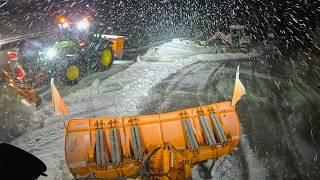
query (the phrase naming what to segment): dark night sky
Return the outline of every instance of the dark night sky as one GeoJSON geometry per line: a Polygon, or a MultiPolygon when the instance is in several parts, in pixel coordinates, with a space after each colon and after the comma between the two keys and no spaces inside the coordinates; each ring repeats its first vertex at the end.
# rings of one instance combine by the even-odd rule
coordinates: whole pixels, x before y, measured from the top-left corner
{"type": "MultiPolygon", "coordinates": [[[[80,7],[89,4],[94,10],[95,19],[101,22],[105,26],[113,27],[114,33],[122,33],[137,38],[140,36],[147,36],[152,39],[153,38],[188,36],[195,36],[205,38],[209,36],[218,30],[223,31],[227,31],[229,25],[235,22],[241,22],[246,25],[248,32],[257,40],[265,38],[268,33],[272,32],[288,46],[296,45],[303,46],[301,45],[309,46],[312,44],[311,31],[315,26],[317,20],[320,16],[320,1],[316,0],[267,0],[174,0],[121,0],[123,1],[104,0],[88,1],[85,0],[81,1],[75,1],[73,8],[67,8],[69,12],[80,7]]],[[[74,4],[71,2],[66,3],[59,0],[51,0],[49,3],[44,0],[31,0],[31,5],[27,6],[23,1],[19,1],[19,11],[26,13],[33,11],[44,11],[49,14],[63,8],[66,4],[74,4]]]]}

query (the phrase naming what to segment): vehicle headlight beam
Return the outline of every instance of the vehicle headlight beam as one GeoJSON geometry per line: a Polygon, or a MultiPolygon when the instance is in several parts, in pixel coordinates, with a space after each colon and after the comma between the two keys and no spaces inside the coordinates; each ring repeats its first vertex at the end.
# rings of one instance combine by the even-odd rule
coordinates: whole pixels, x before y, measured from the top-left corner
{"type": "Polygon", "coordinates": [[[47,57],[51,60],[57,56],[57,50],[54,48],[49,48],[46,53],[47,57]]]}
{"type": "Polygon", "coordinates": [[[86,19],[84,19],[80,21],[77,23],[77,29],[80,30],[87,30],[89,28],[90,24],[88,20],[86,19]]]}

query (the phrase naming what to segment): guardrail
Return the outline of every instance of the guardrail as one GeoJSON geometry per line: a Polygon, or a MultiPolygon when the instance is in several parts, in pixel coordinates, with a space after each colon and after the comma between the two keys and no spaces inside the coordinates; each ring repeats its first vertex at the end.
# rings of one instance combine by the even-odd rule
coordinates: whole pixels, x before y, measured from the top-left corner
{"type": "Polygon", "coordinates": [[[56,31],[43,31],[45,32],[30,33],[22,35],[18,35],[13,37],[2,39],[0,39],[0,46],[6,44],[19,41],[26,39],[34,38],[42,36],[49,35],[55,32],[56,31]]]}

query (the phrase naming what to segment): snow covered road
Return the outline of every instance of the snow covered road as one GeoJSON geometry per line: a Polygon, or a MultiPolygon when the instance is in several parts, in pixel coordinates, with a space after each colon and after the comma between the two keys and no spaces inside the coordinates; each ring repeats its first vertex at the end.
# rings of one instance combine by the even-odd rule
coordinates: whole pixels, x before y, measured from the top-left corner
{"type": "MultiPolygon", "coordinates": [[[[216,54],[214,49],[201,47],[189,41],[174,39],[173,41],[149,49],[144,56],[138,57],[137,62],[126,69],[115,74],[108,78],[101,81],[99,79],[92,81],[91,85],[66,93],[65,99],[70,111],[64,120],[77,117],[83,117],[120,116],[166,112],[188,107],[192,107],[231,99],[236,66],[241,63],[241,78],[247,88],[248,95],[238,106],[238,111],[244,134],[238,151],[233,154],[217,160],[212,172],[213,179],[278,179],[311,178],[318,175],[319,161],[316,154],[318,149],[315,138],[301,136],[298,132],[304,128],[299,129],[295,123],[313,122],[319,113],[316,109],[318,105],[314,104],[315,99],[310,99],[300,81],[301,76],[290,76],[292,72],[285,68],[279,69],[277,62],[271,62],[268,58],[258,57],[258,54],[216,54]],[[312,108],[314,110],[305,109],[302,113],[292,110],[302,108],[299,102],[306,102],[302,105],[312,108]],[[308,146],[308,152],[299,148],[302,145],[308,146]],[[301,137],[309,140],[301,142],[301,137]]],[[[33,118],[44,123],[43,127],[26,133],[12,143],[36,155],[47,164],[49,177],[43,179],[71,179],[64,158],[64,133],[62,119],[52,112],[50,102],[46,102],[44,106],[33,114],[33,118]]],[[[197,167],[194,167],[194,178],[198,180],[197,167]]],[[[319,94],[310,90],[318,98],[319,94]]]]}

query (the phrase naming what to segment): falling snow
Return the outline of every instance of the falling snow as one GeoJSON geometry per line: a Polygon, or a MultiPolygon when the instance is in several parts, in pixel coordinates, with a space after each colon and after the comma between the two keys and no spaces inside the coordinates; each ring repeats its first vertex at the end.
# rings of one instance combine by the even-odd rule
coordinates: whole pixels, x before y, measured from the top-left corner
{"type": "MultiPolygon", "coordinates": [[[[65,15],[71,18],[76,18],[85,15],[92,17],[92,25],[95,33],[124,35],[126,40],[123,59],[135,62],[117,69],[113,67],[110,71],[88,74],[94,78],[82,81],[73,87],[60,85],[72,112],[69,117],[80,116],[86,117],[132,115],[139,113],[155,113],[159,111],[169,111],[185,107],[190,107],[198,105],[190,99],[201,99],[205,102],[220,101],[229,98],[235,66],[240,64],[242,69],[240,76],[247,87],[247,95],[237,108],[243,131],[239,148],[235,153],[218,159],[211,173],[215,179],[317,179],[320,175],[319,147],[320,141],[320,105],[320,0],[143,0],[81,0],[0,0],[0,70],[3,64],[1,52],[17,46],[22,53],[23,65],[36,72],[32,75],[39,78],[43,69],[35,67],[35,61],[38,50],[51,44],[60,38],[55,21],[57,15],[65,15]],[[223,53],[223,48],[216,44],[203,48],[204,43],[218,32],[230,35],[230,25],[245,25],[245,35],[251,38],[250,53],[223,53]],[[202,77],[190,82],[192,78],[202,77]]],[[[46,84],[38,85],[38,90],[45,101],[43,106],[39,108],[23,106],[18,98],[11,91],[0,78],[0,142],[10,142],[35,154],[47,163],[50,179],[72,179],[64,161],[63,146],[63,129],[56,115],[52,113],[48,88],[46,84]]],[[[195,166],[193,178],[198,179],[195,166]]]]}

